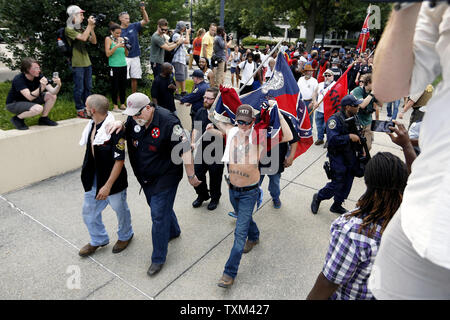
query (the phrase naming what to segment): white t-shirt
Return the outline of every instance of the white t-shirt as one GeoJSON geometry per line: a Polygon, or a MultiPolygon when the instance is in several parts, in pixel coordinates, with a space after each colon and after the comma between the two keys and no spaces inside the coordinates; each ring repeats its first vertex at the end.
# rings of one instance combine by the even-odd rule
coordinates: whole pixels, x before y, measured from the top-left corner
{"type": "Polygon", "coordinates": [[[230,56],[231,58],[231,64],[230,66],[235,68],[238,64],[239,63],[240,63],[241,54],[242,53],[238,52],[237,53],[233,51],[230,56]]]}
{"type": "Polygon", "coordinates": [[[326,88],[324,88],[325,82],[322,82],[318,84],[318,93],[317,102],[318,102],[322,101],[317,109],[317,111],[324,113],[324,109],[323,98],[329,90],[335,83],[334,80],[333,82],[329,84],[326,88]]]}
{"type": "Polygon", "coordinates": [[[315,89],[317,88],[318,84],[317,80],[313,77],[312,77],[308,80],[303,76],[301,77],[300,77],[297,83],[303,100],[310,100],[312,99],[312,95],[315,89]]]}
{"type": "Polygon", "coordinates": [[[251,63],[247,61],[242,61],[239,65],[240,72],[241,78],[240,83],[248,85],[252,85],[254,80],[252,76],[253,74],[256,70],[256,63],[254,62],[251,63]]]}

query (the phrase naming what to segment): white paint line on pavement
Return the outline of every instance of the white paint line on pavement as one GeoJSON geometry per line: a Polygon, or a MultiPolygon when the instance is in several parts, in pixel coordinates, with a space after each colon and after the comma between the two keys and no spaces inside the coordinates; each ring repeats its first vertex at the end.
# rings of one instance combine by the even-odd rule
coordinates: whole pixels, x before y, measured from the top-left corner
{"type": "MultiPolygon", "coordinates": [[[[0,199],[4,201],[9,204],[9,206],[17,211],[40,225],[56,236],[61,239],[72,247],[79,251],[80,249],[75,245],[65,238],[57,233],[53,230],[19,208],[14,204],[5,198],[0,194],[0,199]]],[[[97,264],[106,271],[122,281],[129,286],[136,290],[143,295],[149,299],[154,301],[154,298],[150,296],[124,279],[114,272],[95,259],[90,256],[88,258],[92,260],[93,262],[97,264]]]]}

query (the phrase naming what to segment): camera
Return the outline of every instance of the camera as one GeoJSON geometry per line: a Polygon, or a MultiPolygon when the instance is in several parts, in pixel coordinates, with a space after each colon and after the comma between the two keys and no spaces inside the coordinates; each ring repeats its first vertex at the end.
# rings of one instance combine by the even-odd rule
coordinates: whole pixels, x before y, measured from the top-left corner
{"type": "Polygon", "coordinates": [[[128,51],[130,51],[132,47],[128,37],[123,37],[124,40],[121,42],[124,44],[128,51]]]}
{"type": "Polygon", "coordinates": [[[52,78],[50,77],[44,77],[47,79],[48,83],[48,85],[54,85],[54,82],[52,78]]]}
{"type": "Polygon", "coordinates": [[[227,36],[229,40],[232,40],[233,38],[233,34],[231,33],[230,32],[227,36]]]}
{"type": "Polygon", "coordinates": [[[92,16],[95,20],[96,25],[97,23],[101,23],[106,19],[106,15],[101,13],[97,14],[92,14],[92,16]]]}
{"type": "Polygon", "coordinates": [[[388,127],[395,127],[395,126],[394,122],[390,121],[384,121],[376,120],[372,120],[371,127],[371,131],[381,132],[385,132],[389,133],[393,131],[388,127]]]}
{"type": "Polygon", "coordinates": [[[190,29],[190,25],[188,22],[186,25],[186,30],[189,30],[190,29]]]}

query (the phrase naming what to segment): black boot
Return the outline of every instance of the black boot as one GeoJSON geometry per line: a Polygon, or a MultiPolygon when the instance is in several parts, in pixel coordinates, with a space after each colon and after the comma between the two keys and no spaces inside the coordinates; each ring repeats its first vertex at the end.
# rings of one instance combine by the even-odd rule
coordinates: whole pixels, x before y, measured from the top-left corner
{"type": "Polygon", "coordinates": [[[343,208],[341,204],[339,203],[334,202],[332,206],[330,207],[330,211],[334,213],[341,214],[343,214],[347,212],[348,211],[344,208],[343,208]]]}
{"type": "Polygon", "coordinates": [[[315,195],[314,193],[313,199],[311,205],[311,210],[313,214],[317,214],[320,204],[321,200],[319,200],[318,195],[318,193],[316,193],[315,195]]]}

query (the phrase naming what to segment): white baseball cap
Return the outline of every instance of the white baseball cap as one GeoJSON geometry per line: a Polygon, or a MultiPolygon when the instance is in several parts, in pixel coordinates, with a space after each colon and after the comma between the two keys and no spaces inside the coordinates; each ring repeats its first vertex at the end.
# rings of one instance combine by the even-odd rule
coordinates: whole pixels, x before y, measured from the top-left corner
{"type": "Polygon", "coordinates": [[[86,12],[80,8],[80,7],[76,5],[72,5],[67,8],[67,14],[70,16],[77,14],[81,12],[86,12]]]}
{"type": "Polygon", "coordinates": [[[142,93],[137,92],[131,95],[127,98],[127,108],[121,113],[129,116],[133,116],[137,113],[144,107],[150,104],[150,100],[148,96],[142,93]]]}

